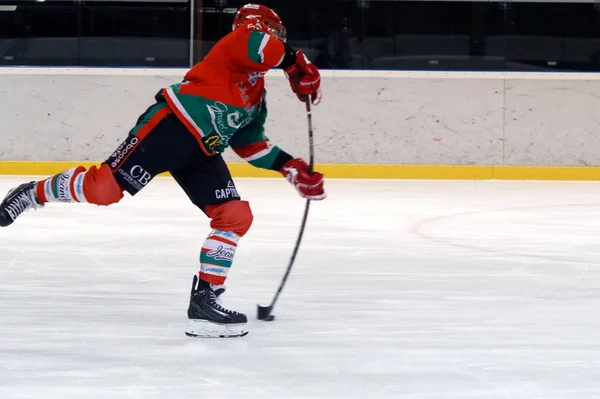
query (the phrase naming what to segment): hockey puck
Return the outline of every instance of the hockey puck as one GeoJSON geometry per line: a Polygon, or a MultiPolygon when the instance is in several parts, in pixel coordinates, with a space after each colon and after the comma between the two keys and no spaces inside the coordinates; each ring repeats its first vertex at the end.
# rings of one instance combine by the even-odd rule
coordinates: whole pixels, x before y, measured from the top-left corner
{"type": "Polygon", "coordinates": [[[267,321],[273,321],[275,318],[275,316],[273,315],[269,315],[262,320],[267,321]]]}

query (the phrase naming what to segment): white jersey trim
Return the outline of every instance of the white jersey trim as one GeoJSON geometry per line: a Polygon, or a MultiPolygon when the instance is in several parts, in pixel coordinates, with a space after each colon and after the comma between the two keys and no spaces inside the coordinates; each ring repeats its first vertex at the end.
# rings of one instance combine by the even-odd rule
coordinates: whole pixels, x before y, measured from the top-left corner
{"type": "Polygon", "coordinates": [[[244,158],[243,159],[247,162],[253,161],[261,158],[267,155],[272,151],[273,147],[272,145],[268,144],[268,148],[262,150],[248,157],[244,158]]]}
{"type": "Polygon", "coordinates": [[[264,49],[266,46],[270,38],[270,35],[265,33],[261,42],[259,48],[258,52],[261,59],[261,63],[264,63],[264,49]]]}
{"type": "Polygon", "coordinates": [[[187,112],[180,102],[177,98],[171,87],[167,87],[166,90],[169,97],[173,102],[176,107],[183,116],[188,121],[201,137],[204,137],[205,135],[202,129],[198,126],[187,112]]]}

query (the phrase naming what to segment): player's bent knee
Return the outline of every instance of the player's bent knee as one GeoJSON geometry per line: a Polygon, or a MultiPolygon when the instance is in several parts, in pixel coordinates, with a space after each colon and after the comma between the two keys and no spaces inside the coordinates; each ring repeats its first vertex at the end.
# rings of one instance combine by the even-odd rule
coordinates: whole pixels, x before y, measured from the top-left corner
{"type": "Polygon", "coordinates": [[[103,163],[99,168],[92,166],[86,173],[83,182],[83,191],[88,203],[106,206],[119,202],[123,197],[123,190],[119,185],[114,176],[109,166],[103,163]]]}
{"type": "Polygon", "coordinates": [[[233,200],[219,205],[210,205],[206,207],[207,215],[212,219],[211,224],[211,228],[218,230],[233,232],[241,237],[247,233],[253,222],[253,216],[248,202],[240,200],[233,200]]]}

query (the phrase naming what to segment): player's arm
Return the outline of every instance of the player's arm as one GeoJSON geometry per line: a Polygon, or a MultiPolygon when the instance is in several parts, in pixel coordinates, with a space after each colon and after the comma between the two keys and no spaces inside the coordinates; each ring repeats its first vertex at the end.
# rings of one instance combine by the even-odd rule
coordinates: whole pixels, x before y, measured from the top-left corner
{"type": "Polygon", "coordinates": [[[291,66],[296,60],[295,50],[285,43],[270,34],[258,29],[255,29],[251,23],[245,27],[249,30],[247,41],[247,52],[248,58],[252,63],[269,67],[267,68],[280,67],[284,68],[291,66]]]}
{"type": "Polygon", "coordinates": [[[229,143],[234,152],[245,161],[258,168],[278,171],[293,157],[277,146],[271,143],[264,133],[264,126],[266,121],[267,115],[266,101],[263,100],[259,114],[246,126],[237,131],[231,138],[229,143]]]}
{"type": "Polygon", "coordinates": [[[260,113],[253,119],[251,123],[236,132],[229,141],[232,149],[243,159],[255,167],[278,171],[296,188],[302,197],[320,201],[326,197],[323,186],[323,174],[316,172],[310,172],[308,165],[301,159],[295,158],[277,146],[270,143],[264,132],[264,126],[267,115],[266,103],[263,99],[260,113]]]}
{"type": "Polygon", "coordinates": [[[322,97],[320,86],[320,74],[318,70],[307,58],[301,50],[296,50],[282,41],[263,31],[253,28],[252,23],[245,27],[250,30],[247,43],[248,57],[252,63],[268,66],[269,68],[278,67],[282,68],[290,83],[291,88],[301,101],[306,101],[310,98],[311,103],[317,106],[320,102],[322,97]]]}

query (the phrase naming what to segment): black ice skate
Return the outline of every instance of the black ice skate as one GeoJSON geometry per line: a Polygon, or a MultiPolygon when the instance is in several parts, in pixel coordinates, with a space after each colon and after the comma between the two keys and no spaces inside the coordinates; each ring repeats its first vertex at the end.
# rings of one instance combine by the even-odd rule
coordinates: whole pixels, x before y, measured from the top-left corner
{"type": "Polygon", "coordinates": [[[19,186],[10,190],[0,205],[0,226],[6,227],[12,224],[20,214],[28,210],[33,209],[42,208],[44,205],[36,198],[35,189],[36,182],[31,182],[22,184],[19,186]]]}
{"type": "Polygon", "coordinates": [[[198,279],[198,276],[194,276],[191,293],[190,304],[188,310],[189,326],[185,334],[191,337],[214,338],[242,337],[249,333],[246,327],[247,319],[246,315],[230,310],[226,309],[220,305],[219,297],[224,291],[224,286],[214,287],[207,283],[198,279]]]}

